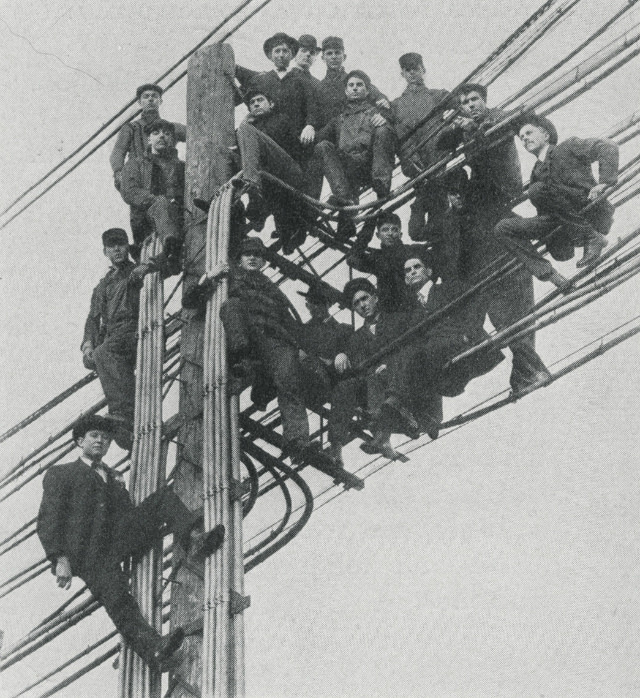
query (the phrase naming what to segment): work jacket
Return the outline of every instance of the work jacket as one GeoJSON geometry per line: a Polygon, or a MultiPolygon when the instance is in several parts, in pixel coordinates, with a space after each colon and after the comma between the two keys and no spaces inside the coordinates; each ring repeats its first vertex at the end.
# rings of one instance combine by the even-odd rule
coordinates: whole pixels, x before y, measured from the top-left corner
{"type": "MultiPolygon", "coordinates": [[[[331,119],[339,116],[347,104],[347,100],[345,92],[347,81],[347,71],[343,68],[336,70],[328,70],[324,78],[318,82],[317,89],[319,97],[319,102],[320,126],[326,125],[331,119]]],[[[367,102],[374,106],[381,99],[386,99],[385,95],[376,87],[371,85],[369,91],[367,102]]]]}
{"type": "MultiPolygon", "coordinates": [[[[144,126],[148,123],[155,121],[160,117],[154,112],[152,116],[146,117],[144,114],[138,119],[125,123],[119,131],[113,150],[110,156],[110,163],[114,173],[118,172],[123,169],[127,157],[132,158],[140,157],[144,155],[147,149],[147,136],[144,132],[144,126]]],[[[186,126],[179,123],[174,123],[175,131],[175,138],[176,142],[186,142],[186,126]]]]}
{"type": "Polygon", "coordinates": [[[92,293],[89,313],[85,323],[82,347],[89,345],[93,350],[104,340],[105,336],[117,333],[135,333],[137,329],[139,302],[138,287],[134,288],[130,282],[130,276],[135,266],[134,262],[128,261],[121,267],[112,266],[107,273],[99,282],[92,293]]]}
{"type": "Polygon", "coordinates": [[[372,124],[371,120],[379,111],[366,101],[357,102],[348,102],[340,115],[334,118],[325,126],[321,130],[317,136],[316,142],[328,141],[333,143],[352,160],[366,166],[371,160],[372,156],[374,135],[377,129],[391,130],[388,124],[377,127],[372,124]]]}
{"type": "Polygon", "coordinates": [[[133,208],[144,211],[149,208],[157,196],[164,195],[170,200],[174,199],[181,203],[184,195],[184,162],[179,159],[175,150],[167,157],[161,157],[153,155],[148,148],[143,157],[128,160],[123,170],[121,193],[123,199],[133,208]]]}

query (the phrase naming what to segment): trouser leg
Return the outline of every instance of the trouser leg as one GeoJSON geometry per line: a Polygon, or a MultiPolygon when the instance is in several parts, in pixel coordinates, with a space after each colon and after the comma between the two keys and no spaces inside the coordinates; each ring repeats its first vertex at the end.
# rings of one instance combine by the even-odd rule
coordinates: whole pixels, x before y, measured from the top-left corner
{"type": "Polygon", "coordinates": [[[167,239],[172,238],[176,240],[182,240],[183,236],[182,217],[182,207],[176,203],[172,203],[166,196],[158,196],[147,210],[147,217],[151,222],[156,233],[161,242],[165,245],[167,239]]]}
{"type": "Polygon", "coordinates": [[[130,593],[127,575],[123,572],[115,559],[108,558],[102,562],[96,564],[89,570],[78,575],[84,580],[92,594],[103,606],[118,631],[135,652],[148,661],[159,647],[161,640],[161,635],[144,618],[136,601],[130,593]]]}
{"type": "Polygon", "coordinates": [[[147,236],[153,233],[154,228],[152,222],[147,218],[146,211],[132,207],[130,209],[130,223],[132,232],[133,242],[131,253],[133,258],[138,262],[140,255],[140,249],[147,236]]]}
{"type": "Polygon", "coordinates": [[[389,127],[384,126],[375,129],[372,144],[372,156],[371,177],[375,187],[376,193],[379,195],[390,192],[393,171],[393,167],[395,160],[395,136],[389,127]],[[376,183],[380,183],[380,191],[377,184],[376,183]]]}
{"type": "Polygon", "coordinates": [[[429,241],[433,242],[432,237],[437,237],[440,227],[440,220],[446,211],[448,206],[446,192],[442,185],[436,182],[427,182],[419,185],[416,190],[416,196],[412,204],[408,228],[409,237],[413,240],[418,242],[429,241]],[[427,217],[427,222],[425,225],[425,217],[427,217]]]}
{"type": "Polygon", "coordinates": [[[331,402],[331,415],[329,421],[329,440],[332,445],[345,446],[350,440],[349,426],[358,406],[366,403],[366,384],[361,378],[348,378],[337,382],[332,391],[331,402]]]}
{"type": "Polygon", "coordinates": [[[133,422],[135,407],[135,374],[137,342],[134,332],[108,334],[103,343],[94,350],[93,357],[110,413],[120,415],[133,422]]]}
{"type": "Polygon", "coordinates": [[[553,271],[552,264],[540,254],[530,240],[541,240],[555,228],[554,224],[549,218],[536,216],[532,218],[509,218],[501,220],[495,227],[495,234],[502,245],[522,263],[529,272],[541,280],[547,280],[553,271]]]}
{"type": "Polygon", "coordinates": [[[223,302],[220,311],[220,316],[224,327],[228,351],[232,360],[248,350],[249,346],[249,335],[248,326],[243,304],[239,298],[230,298],[223,302]]]}
{"type": "Polygon", "coordinates": [[[265,368],[272,377],[277,392],[278,404],[281,412],[284,438],[288,442],[296,440],[306,441],[309,436],[309,429],[307,415],[302,394],[297,348],[277,339],[263,335],[259,341],[261,357],[265,368]]]}
{"type": "Polygon", "coordinates": [[[311,198],[319,200],[321,196],[324,176],[321,158],[317,155],[314,148],[314,151],[307,160],[305,166],[306,192],[311,198]]]}
{"type": "Polygon", "coordinates": [[[114,559],[123,560],[129,556],[139,556],[148,550],[160,538],[162,526],[166,526],[166,533],[172,533],[179,544],[184,548],[188,546],[189,535],[193,522],[193,515],[176,493],[169,487],[162,487],[134,508],[119,522],[112,546],[111,555],[114,559]]]}
{"type": "Polygon", "coordinates": [[[323,173],[329,184],[333,195],[341,199],[348,200],[353,199],[353,195],[352,188],[347,178],[344,165],[338,149],[334,144],[327,141],[322,141],[316,145],[314,154],[319,160],[321,164],[323,173]]]}

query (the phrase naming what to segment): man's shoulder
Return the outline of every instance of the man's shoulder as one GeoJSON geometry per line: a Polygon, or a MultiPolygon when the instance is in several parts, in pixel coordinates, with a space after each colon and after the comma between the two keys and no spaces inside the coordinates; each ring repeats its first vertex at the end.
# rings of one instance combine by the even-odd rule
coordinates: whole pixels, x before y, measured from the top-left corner
{"type": "Polygon", "coordinates": [[[88,466],[80,459],[76,459],[75,461],[56,464],[47,469],[45,476],[45,480],[52,481],[62,481],[72,479],[79,473],[88,466]]]}

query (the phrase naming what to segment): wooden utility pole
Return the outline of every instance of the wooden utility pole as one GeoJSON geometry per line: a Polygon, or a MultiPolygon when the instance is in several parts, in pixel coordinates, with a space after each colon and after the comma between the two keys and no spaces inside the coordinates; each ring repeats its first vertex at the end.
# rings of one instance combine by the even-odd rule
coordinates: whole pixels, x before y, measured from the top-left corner
{"type": "MultiPolygon", "coordinates": [[[[234,101],[235,90],[233,83],[235,69],[233,53],[228,45],[216,44],[201,49],[189,60],[187,92],[187,131],[185,199],[185,273],[183,295],[196,284],[204,271],[206,215],[192,204],[194,197],[209,201],[232,174],[232,154],[229,148],[235,144],[234,101]]],[[[204,315],[198,315],[196,311],[183,311],[185,323],[182,330],[181,343],[182,370],[181,375],[180,410],[183,426],[180,431],[174,486],[176,492],[192,510],[203,505],[202,450],[203,370],[203,347],[204,315]]],[[[171,595],[171,626],[182,625],[196,627],[203,617],[203,583],[200,577],[184,567],[180,567],[171,595]]],[[[193,698],[202,692],[202,635],[197,633],[186,638],[181,654],[182,662],[177,669],[171,698],[193,698]]]]}

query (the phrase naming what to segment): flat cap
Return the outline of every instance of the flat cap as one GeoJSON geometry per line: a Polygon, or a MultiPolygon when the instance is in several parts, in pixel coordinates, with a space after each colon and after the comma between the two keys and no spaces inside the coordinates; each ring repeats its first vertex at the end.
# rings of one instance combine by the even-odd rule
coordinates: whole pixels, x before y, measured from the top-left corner
{"type": "Polygon", "coordinates": [[[238,252],[238,257],[251,253],[260,255],[264,259],[267,253],[267,249],[263,242],[260,238],[253,236],[245,238],[240,244],[238,252]]]}
{"type": "Polygon", "coordinates": [[[125,244],[129,243],[127,234],[125,230],[120,228],[110,228],[102,233],[102,238],[103,246],[108,247],[116,245],[125,244]]]}
{"type": "Polygon", "coordinates": [[[383,211],[376,219],[376,225],[379,229],[383,225],[388,224],[392,224],[401,227],[401,220],[399,216],[395,213],[391,211],[383,211]]]}
{"type": "Polygon", "coordinates": [[[270,59],[272,51],[276,46],[284,44],[289,46],[293,55],[297,54],[299,46],[297,40],[284,32],[278,32],[264,42],[263,47],[264,53],[270,59]]]}
{"type": "Polygon", "coordinates": [[[417,53],[411,52],[402,55],[399,59],[399,63],[401,68],[405,70],[409,70],[418,67],[424,67],[423,57],[417,53]]]}
{"type": "Polygon", "coordinates": [[[343,290],[344,306],[350,308],[352,305],[353,299],[356,293],[360,291],[364,291],[372,295],[377,295],[377,290],[371,281],[363,277],[359,277],[348,281],[343,290]]]}
{"type": "Polygon", "coordinates": [[[360,70],[352,70],[347,74],[346,78],[347,82],[351,77],[358,77],[364,82],[368,90],[371,86],[371,81],[368,75],[364,71],[360,70]]]}
{"type": "Polygon", "coordinates": [[[143,130],[145,134],[149,134],[156,130],[163,129],[161,130],[169,131],[175,138],[175,124],[171,122],[164,119],[157,119],[143,126],[143,130]]]}
{"type": "Polygon", "coordinates": [[[270,90],[260,85],[253,84],[249,86],[245,93],[243,99],[246,105],[248,106],[251,99],[257,95],[261,95],[267,98],[271,102],[275,103],[276,101],[270,90]]]}
{"type": "Polygon", "coordinates": [[[315,53],[320,53],[321,49],[318,45],[316,37],[312,35],[305,34],[300,36],[298,40],[299,48],[305,48],[311,50],[315,53]]]}
{"type": "Polygon", "coordinates": [[[329,49],[336,49],[340,50],[344,52],[345,48],[344,43],[342,38],[334,36],[330,36],[325,38],[322,42],[321,47],[322,51],[329,49]]]}
{"type": "Polygon", "coordinates": [[[543,116],[538,115],[533,112],[525,114],[514,122],[514,127],[518,132],[524,125],[532,125],[542,129],[549,134],[549,142],[554,145],[558,143],[558,135],[557,130],[553,123],[550,120],[543,116]]]}
{"type": "Polygon", "coordinates": [[[136,91],[136,99],[139,100],[143,92],[148,91],[156,91],[161,97],[163,94],[163,88],[156,84],[151,83],[147,83],[138,87],[136,91]]]}

